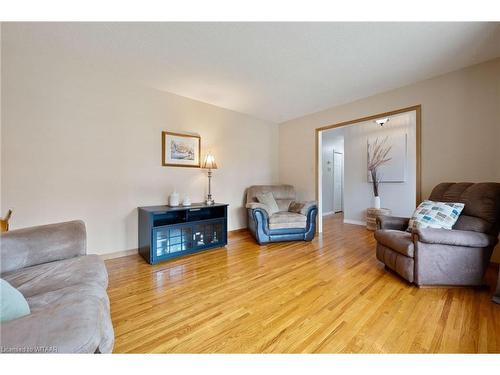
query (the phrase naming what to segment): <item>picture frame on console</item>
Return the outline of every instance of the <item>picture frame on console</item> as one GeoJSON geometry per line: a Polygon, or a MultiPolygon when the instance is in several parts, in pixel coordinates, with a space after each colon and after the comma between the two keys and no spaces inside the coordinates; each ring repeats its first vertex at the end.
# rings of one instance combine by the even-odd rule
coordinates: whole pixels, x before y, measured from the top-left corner
{"type": "Polygon", "coordinates": [[[162,131],[162,166],[181,167],[187,167],[200,168],[201,164],[200,156],[201,154],[201,137],[198,135],[185,134],[166,131],[162,131]]]}

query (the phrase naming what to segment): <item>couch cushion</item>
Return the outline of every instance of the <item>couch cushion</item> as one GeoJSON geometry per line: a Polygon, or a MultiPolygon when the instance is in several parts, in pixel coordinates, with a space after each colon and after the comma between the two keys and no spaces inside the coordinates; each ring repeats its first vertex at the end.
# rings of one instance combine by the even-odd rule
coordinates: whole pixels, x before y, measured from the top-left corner
{"type": "Polygon", "coordinates": [[[270,216],[269,221],[269,228],[272,229],[301,228],[305,228],[307,224],[307,217],[303,215],[296,213],[280,211],[270,216]]]}
{"type": "Polygon", "coordinates": [[[264,204],[267,208],[268,211],[271,215],[275,213],[280,211],[272,192],[268,192],[264,193],[261,193],[257,195],[257,199],[259,203],[264,204]]]}
{"type": "Polygon", "coordinates": [[[108,281],[106,268],[103,261],[96,255],[88,255],[34,266],[3,274],[2,277],[21,292],[26,298],[45,293],[61,289],[65,287],[83,284],[95,284],[106,290],[108,281]]]}
{"type": "Polygon", "coordinates": [[[403,255],[413,258],[414,254],[414,245],[412,240],[412,236],[409,232],[394,230],[376,230],[375,233],[375,237],[378,242],[383,245],[403,255]]]}
{"type": "Polygon", "coordinates": [[[249,187],[246,192],[246,203],[254,202],[258,201],[256,197],[259,193],[272,192],[274,197],[276,200],[285,199],[295,200],[296,198],[294,187],[290,185],[255,185],[249,187]]]}
{"type": "Polygon", "coordinates": [[[279,208],[279,211],[288,211],[291,203],[295,200],[291,199],[276,199],[276,202],[279,208]]]}
{"type": "MultiPolygon", "coordinates": [[[[2,352],[31,352],[39,350],[61,353],[92,353],[98,350],[102,352],[111,352],[113,345],[114,335],[109,313],[109,302],[106,296],[105,299],[92,295],[93,291],[101,288],[97,288],[88,294],[89,290],[81,289],[76,294],[73,288],[48,293],[54,297],[51,302],[40,309],[35,308],[30,315],[4,323],[0,326],[2,339],[2,352]]],[[[36,296],[32,300],[45,298],[41,296],[36,296]]]]}
{"type": "Polygon", "coordinates": [[[481,219],[481,221],[471,221],[459,220],[453,229],[479,231],[496,236],[500,227],[498,221],[500,217],[500,183],[441,183],[433,189],[429,198],[431,200],[446,202],[460,202],[466,204],[461,216],[468,216],[481,219]]]}

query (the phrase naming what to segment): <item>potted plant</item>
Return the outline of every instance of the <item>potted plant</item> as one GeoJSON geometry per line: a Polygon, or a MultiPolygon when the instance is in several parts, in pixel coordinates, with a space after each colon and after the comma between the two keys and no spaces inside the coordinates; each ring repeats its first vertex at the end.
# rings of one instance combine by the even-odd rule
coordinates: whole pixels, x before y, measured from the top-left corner
{"type": "Polygon", "coordinates": [[[392,146],[387,144],[388,138],[387,136],[381,140],[377,137],[373,143],[368,143],[368,172],[370,173],[374,196],[373,201],[373,207],[379,209],[380,207],[379,185],[381,178],[378,168],[392,159],[392,158],[388,156],[391,150],[392,146]]]}

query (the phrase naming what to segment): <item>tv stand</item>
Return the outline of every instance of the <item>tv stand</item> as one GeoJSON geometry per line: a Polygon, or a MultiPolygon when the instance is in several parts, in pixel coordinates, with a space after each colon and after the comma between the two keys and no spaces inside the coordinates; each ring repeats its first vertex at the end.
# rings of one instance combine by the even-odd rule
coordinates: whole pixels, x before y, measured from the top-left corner
{"type": "Polygon", "coordinates": [[[153,206],[138,208],[138,243],[139,253],[149,264],[155,264],[164,260],[195,253],[213,248],[226,246],[227,242],[227,204],[216,203],[212,205],[207,205],[203,203],[197,203],[187,207],[153,206]]]}

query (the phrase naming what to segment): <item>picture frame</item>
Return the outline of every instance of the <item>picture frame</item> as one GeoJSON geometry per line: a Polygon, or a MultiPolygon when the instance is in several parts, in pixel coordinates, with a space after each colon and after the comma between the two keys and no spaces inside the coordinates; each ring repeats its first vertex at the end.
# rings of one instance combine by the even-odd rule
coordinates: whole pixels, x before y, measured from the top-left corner
{"type": "MultiPolygon", "coordinates": [[[[381,183],[403,183],[407,181],[407,133],[402,133],[400,134],[392,134],[387,137],[388,143],[391,147],[389,156],[391,160],[378,168],[381,183]]],[[[367,140],[367,154],[371,143],[375,142],[375,138],[369,137],[367,140]]],[[[367,171],[368,183],[372,183],[372,177],[369,171],[367,171]]]]}
{"type": "Polygon", "coordinates": [[[162,166],[181,167],[201,168],[201,137],[198,135],[185,134],[166,131],[162,131],[162,166]]]}

